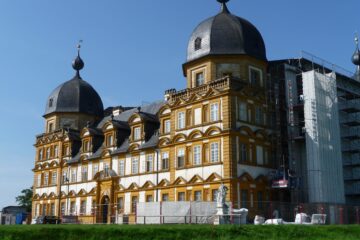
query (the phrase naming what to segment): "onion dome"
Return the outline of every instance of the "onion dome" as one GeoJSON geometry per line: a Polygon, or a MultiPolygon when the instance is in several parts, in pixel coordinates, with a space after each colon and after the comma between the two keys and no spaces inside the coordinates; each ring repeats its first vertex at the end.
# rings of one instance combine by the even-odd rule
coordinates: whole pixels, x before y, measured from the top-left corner
{"type": "Polygon", "coordinates": [[[94,88],[80,77],[80,70],[84,67],[84,63],[80,56],[80,44],[78,47],[78,55],[74,60],[72,64],[73,67],[76,71],[76,75],[70,80],[64,83],[59,86],[52,92],[48,98],[46,105],[45,114],[44,116],[55,113],[79,113],[102,117],[104,112],[103,105],[102,101],[99,95],[94,88]]]}
{"type": "Polygon", "coordinates": [[[216,0],[221,3],[221,10],[219,14],[202,22],[196,27],[191,36],[188,44],[187,59],[188,62],[195,60],[208,55],[232,55],[236,54],[247,55],[263,60],[267,61],[264,41],[260,33],[254,25],[242,18],[231,14],[226,4],[230,0],[216,0]]]}
{"type": "Polygon", "coordinates": [[[351,61],[352,59],[353,64],[357,66],[356,71],[354,78],[360,81],[360,58],[359,41],[358,36],[355,37],[356,49],[353,55],[351,61]]]}

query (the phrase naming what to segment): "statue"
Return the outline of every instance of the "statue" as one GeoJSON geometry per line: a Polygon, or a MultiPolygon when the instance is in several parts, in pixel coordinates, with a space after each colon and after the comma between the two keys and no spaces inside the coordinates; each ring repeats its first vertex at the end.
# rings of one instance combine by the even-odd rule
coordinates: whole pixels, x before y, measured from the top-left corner
{"type": "Polygon", "coordinates": [[[216,195],[217,203],[217,207],[223,207],[224,203],[225,205],[226,196],[228,189],[225,185],[221,184],[217,192],[217,197],[216,195]]]}

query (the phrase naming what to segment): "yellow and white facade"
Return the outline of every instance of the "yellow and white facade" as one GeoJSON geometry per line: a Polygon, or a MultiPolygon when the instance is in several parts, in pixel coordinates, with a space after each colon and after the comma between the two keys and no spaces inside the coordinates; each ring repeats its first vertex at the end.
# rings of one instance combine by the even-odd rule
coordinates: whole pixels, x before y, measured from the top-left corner
{"type": "MultiPolygon", "coordinates": [[[[187,62],[183,66],[184,74],[187,82],[186,89],[178,91],[171,89],[165,92],[165,101],[161,101],[137,108],[113,108],[100,118],[79,112],[76,116],[76,120],[70,125],[61,125],[60,118],[68,113],[56,112],[45,116],[46,124],[45,133],[37,136],[35,146],[37,151],[34,168],[34,191],[32,216],[47,215],[76,215],[81,223],[109,223],[115,214],[129,214],[129,221],[134,222],[135,206],[136,202],[169,201],[214,201],[219,184],[225,184],[228,188],[227,201],[231,201],[235,208],[247,207],[253,215],[262,207],[261,203],[273,199],[268,176],[273,169],[275,160],[274,130],[270,127],[273,107],[267,96],[267,61],[247,54],[234,54],[209,54],[187,62]],[[51,121],[55,123],[49,128],[51,121]]],[[[199,39],[195,44],[199,48],[199,39]]]]}

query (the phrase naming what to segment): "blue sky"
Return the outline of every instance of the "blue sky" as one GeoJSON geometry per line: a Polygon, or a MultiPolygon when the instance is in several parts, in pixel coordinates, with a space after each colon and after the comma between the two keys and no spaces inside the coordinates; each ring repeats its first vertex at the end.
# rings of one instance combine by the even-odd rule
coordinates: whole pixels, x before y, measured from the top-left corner
{"type": "MultiPolygon", "coordinates": [[[[86,63],[81,76],[96,89],[102,98],[105,106],[115,105],[132,106],[163,98],[164,90],[171,88],[181,89],[186,86],[181,67],[185,60],[188,37],[199,22],[219,12],[219,4],[214,0],[183,0],[179,1],[159,0],[108,0],[104,1],[90,0],[65,0],[59,1],[37,0],[0,0],[0,101],[1,105],[0,118],[0,163],[0,208],[15,203],[15,196],[24,188],[31,186],[33,181],[34,147],[35,135],[42,133],[44,129],[43,115],[46,100],[51,91],[61,83],[72,78],[74,74],[70,64],[76,54],[76,44],[79,39],[84,40],[81,55],[86,63]]],[[[305,50],[352,71],[355,67],[349,62],[354,49],[354,32],[360,29],[359,13],[360,0],[339,1],[335,0],[278,0],[274,1],[258,0],[231,0],[228,5],[231,12],[252,22],[261,32],[266,42],[268,60],[300,57],[300,50],[305,50]]]]}

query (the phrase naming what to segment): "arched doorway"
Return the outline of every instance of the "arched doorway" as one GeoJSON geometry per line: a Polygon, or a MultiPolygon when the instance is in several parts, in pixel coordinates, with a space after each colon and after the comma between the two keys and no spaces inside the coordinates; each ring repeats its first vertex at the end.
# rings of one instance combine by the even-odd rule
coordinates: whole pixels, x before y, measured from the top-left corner
{"type": "Polygon", "coordinates": [[[108,223],[109,206],[110,200],[108,196],[107,195],[103,197],[101,203],[101,209],[102,209],[101,213],[102,223],[108,223]]]}

